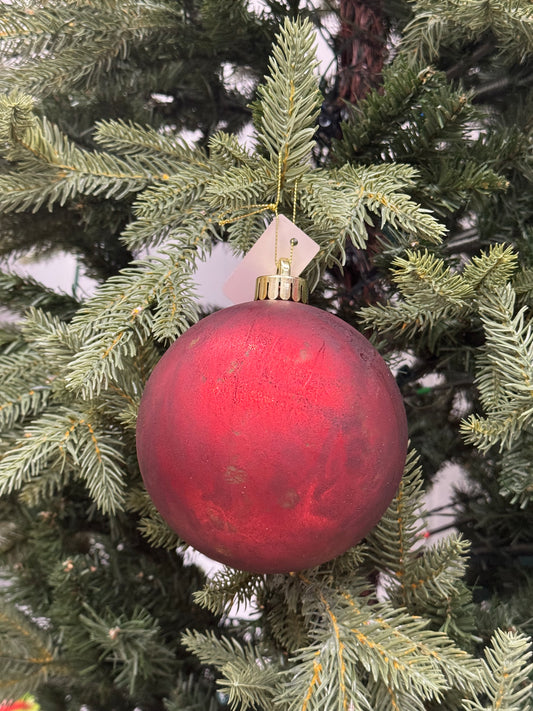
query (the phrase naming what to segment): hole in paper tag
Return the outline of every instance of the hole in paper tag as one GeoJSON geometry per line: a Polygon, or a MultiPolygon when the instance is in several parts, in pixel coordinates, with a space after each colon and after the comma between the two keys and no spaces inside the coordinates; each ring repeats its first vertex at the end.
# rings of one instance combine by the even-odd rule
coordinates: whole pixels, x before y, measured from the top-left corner
{"type": "Polygon", "coordinates": [[[276,231],[278,244],[277,253],[277,259],[289,258],[292,252],[291,271],[291,276],[299,276],[319,251],[319,245],[285,216],[279,214],[271,223],[238,265],[223,286],[224,294],[235,304],[253,300],[255,292],[255,283],[258,276],[276,274],[276,231]]]}

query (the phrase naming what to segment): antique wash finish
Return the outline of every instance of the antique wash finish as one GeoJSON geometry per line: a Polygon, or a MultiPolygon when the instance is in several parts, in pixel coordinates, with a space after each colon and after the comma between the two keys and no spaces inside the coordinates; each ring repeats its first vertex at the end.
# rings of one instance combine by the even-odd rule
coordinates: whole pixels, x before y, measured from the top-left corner
{"type": "Polygon", "coordinates": [[[407,445],[406,417],[399,390],[385,362],[369,342],[351,326],[327,312],[301,303],[277,301],[253,301],[218,311],[197,323],[175,342],[159,362],[147,384],[139,412],[137,442],[139,464],[149,494],[164,519],[187,542],[206,555],[234,567],[255,572],[288,572],[317,565],[339,555],[362,538],[377,522],[395,494],[402,475],[407,445]]]}

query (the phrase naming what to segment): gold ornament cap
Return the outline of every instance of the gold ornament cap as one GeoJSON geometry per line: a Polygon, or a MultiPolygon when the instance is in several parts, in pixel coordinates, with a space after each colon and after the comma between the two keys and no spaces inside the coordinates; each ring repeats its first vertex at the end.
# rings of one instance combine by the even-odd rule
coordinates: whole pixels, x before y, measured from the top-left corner
{"type": "Polygon", "coordinates": [[[261,276],[256,279],[255,300],[277,300],[299,302],[304,304],[308,302],[308,288],[306,280],[302,278],[291,276],[291,264],[289,259],[280,259],[277,263],[277,274],[261,276]]]}

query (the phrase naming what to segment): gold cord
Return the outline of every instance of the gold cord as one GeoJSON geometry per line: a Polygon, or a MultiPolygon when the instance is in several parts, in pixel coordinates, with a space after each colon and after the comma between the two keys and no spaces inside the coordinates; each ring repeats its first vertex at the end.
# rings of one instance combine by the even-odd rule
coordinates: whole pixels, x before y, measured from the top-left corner
{"type": "MultiPolygon", "coordinates": [[[[218,214],[217,221],[220,226],[224,225],[231,224],[245,218],[260,214],[269,210],[273,211],[275,215],[275,238],[274,261],[277,268],[278,262],[278,229],[279,214],[278,210],[281,199],[282,183],[282,153],[278,153],[278,163],[277,184],[276,199],[274,203],[256,204],[247,205],[250,211],[244,214],[229,218],[223,216],[231,210],[218,214]]],[[[298,180],[296,180],[294,185],[293,196],[293,206],[292,221],[294,224],[296,220],[297,198],[298,180]]],[[[289,262],[292,267],[294,248],[298,243],[298,239],[292,238],[290,242],[289,262]]]]}

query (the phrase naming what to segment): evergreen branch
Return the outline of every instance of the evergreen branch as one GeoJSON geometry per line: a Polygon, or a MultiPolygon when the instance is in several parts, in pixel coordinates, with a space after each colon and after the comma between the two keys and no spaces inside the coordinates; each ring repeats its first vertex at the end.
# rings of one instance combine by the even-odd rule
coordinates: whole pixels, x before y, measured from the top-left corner
{"type": "MultiPolygon", "coordinates": [[[[371,700],[371,710],[379,709],[381,711],[403,711],[407,709],[410,711],[426,711],[427,707],[423,699],[416,694],[405,690],[399,691],[381,680],[376,680],[370,677],[368,684],[368,688],[371,700]]],[[[438,705],[442,710],[442,704],[438,705]]]]}
{"type": "Polygon", "coordinates": [[[56,414],[47,412],[34,424],[29,426],[25,433],[25,441],[17,443],[16,448],[9,451],[5,454],[0,462],[0,495],[4,495],[20,489],[26,482],[39,475],[42,470],[51,467],[58,469],[62,472],[66,464],[66,453],[63,445],[65,434],[76,420],[69,411],[56,414]]]}
{"type": "Polygon", "coordinates": [[[398,341],[397,345],[406,344],[416,337],[426,339],[429,349],[434,350],[440,339],[444,336],[448,338],[459,328],[473,308],[475,291],[461,274],[453,274],[444,261],[426,251],[418,252],[407,250],[406,257],[396,257],[392,262],[394,269],[392,278],[401,292],[401,299],[390,299],[388,304],[378,304],[361,309],[359,313],[362,322],[371,325],[382,333],[392,333],[398,341]]]}
{"type": "Polygon", "coordinates": [[[289,653],[294,653],[309,643],[308,627],[299,607],[292,606],[288,595],[277,595],[272,599],[271,595],[266,597],[267,604],[265,606],[266,613],[264,619],[268,630],[276,644],[281,647],[284,652],[289,653]]]}
{"type": "Polygon", "coordinates": [[[473,631],[475,627],[472,594],[463,581],[468,561],[469,542],[453,534],[431,547],[424,547],[411,551],[405,569],[405,575],[390,585],[389,590],[392,599],[405,606],[412,615],[419,615],[431,621],[432,627],[461,642],[463,646],[471,647],[474,640],[473,631]]]}
{"type": "Polygon", "coordinates": [[[531,659],[530,640],[525,635],[514,632],[506,632],[498,630],[494,633],[491,646],[486,649],[481,678],[484,691],[473,701],[467,700],[463,701],[463,710],[468,711],[486,711],[487,709],[511,711],[521,711],[530,706],[533,685],[530,679],[533,667],[529,660],[531,659]]]}
{"type": "Polygon", "coordinates": [[[348,185],[353,187],[353,200],[360,200],[368,211],[379,216],[381,220],[381,227],[387,224],[398,230],[403,231],[421,240],[436,243],[440,242],[446,230],[428,211],[417,204],[403,191],[412,186],[416,173],[410,166],[385,164],[381,165],[361,167],[345,165],[334,174],[348,185]]]}
{"type": "Polygon", "coordinates": [[[297,664],[290,670],[290,678],[287,682],[285,690],[277,699],[277,704],[288,711],[321,711],[325,709],[333,711],[344,711],[348,709],[355,709],[359,711],[373,711],[364,684],[354,675],[349,686],[345,677],[346,666],[341,671],[341,676],[336,665],[338,660],[334,650],[338,650],[341,643],[338,639],[332,642],[328,638],[319,650],[314,647],[301,651],[296,660],[297,664]],[[343,683],[343,694],[339,695],[339,682],[341,678],[343,683]]]}
{"type": "Polygon", "coordinates": [[[223,677],[216,682],[223,694],[227,694],[230,708],[244,711],[255,708],[258,703],[272,703],[279,686],[278,664],[273,660],[268,660],[251,644],[241,645],[237,640],[224,637],[217,638],[213,632],[201,633],[194,631],[187,631],[182,636],[182,644],[190,651],[197,656],[202,663],[215,666],[223,677]]]}
{"type": "Polygon", "coordinates": [[[425,698],[438,698],[444,689],[454,687],[471,692],[478,687],[478,661],[456,646],[445,634],[426,631],[427,622],[423,621],[417,616],[409,616],[401,611],[390,609],[387,604],[377,605],[374,611],[377,615],[365,620],[369,611],[357,606],[351,598],[347,598],[349,606],[350,616],[355,613],[360,624],[351,630],[359,644],[358,649],[367,659],[365,666],[372,671],[385,663],[389,671],[387,677],[389,682],[399,690],[406,687],[411,689],[425,698]],[[392,651],[392,660],[387,656],[392,651]]]}
{"type": "Polygon", "coordinates": [[[523,62],[533,51],[533,15],[530,4],[521,0],[492,0],[488,4],[467,3],[456,0],[441,0],[437,3],[430,0],[420,0],[415,3],[414,18],[406,27],[402,45],[402,53],[416,63],[428,64],[435,60],[442,45],[450,44],[455,45],[459,42],[477,40],[482,33],[492,32],[496,43],[502,52],[508,55],[510,61],[523,62]]]}
{"type": "Polygon", "coordinates": [[[10,310],[20,313],[25,313],[29,307],[36,307],[41,308],[51,313],[60,313],[64,319],[72,315],[79,306],[79,302],[73,297],[63,293],[58,293],[29,276],[21,276],[15,273],[6,271],[0,271],[0,297],[3,303],[9,303],[10,310]]]}
{"type": "Polygon", "coordinates": [[[506,408],[504,413],[494,413],[489,417],[483,417],[472,415],[462,422],[461,427],[461,432],[467,444],[472,444],[478,448],[483,452],[498,444],[501,451],[510,446],[519,437],[522,426],[520,420],[522,414],[519,409],[513,411],[508,408],[506,408]]]}
{"type": "Polygon", "coordinates": [[[164,642],[162,633],[157,622],[147,610],[137,606],[129,616],[125,614],[115,615],[109,610],[105,616],[99,616],[89,605],[84,604],[85,613],[79,616],[80,625],[87,631],[91,642],[100,652],[100,660],[112,667],[114,683],[119,687],[126,687],[130,695],[134,693],[140,680],[150,680],[156,685],[158,678],[163,678],[173,670],[173,653],[164,642]]]}
{"type": "Polygon", "coordinates": [[[14,428],[17,423],[21,423],[29,416],[35,416],[41,413],[46,408],[51,392],[53,378],[48,370],[39,353],[26,345],[15,352],[9,352],[5,355],[0,355],[0,371],[2,375],[2,383],[0,383],[0,431],[7,431],[14,428]]]}
{"type": "Polygon", "coordinates": [[[78,392],[84,397],[92,397],[108,386],[124,366],[124,358],[131,359],[152,333],[161,338],[175,338],[188,328],[197,318],[197,307],[191,295],[192,285],[189,273],[189,262],[193,255],[176,250],[165,255],[136,261],[118,275],[110,278],[78,313],[72,323],[73,329],[78,332],[84,344],[79,350],[71,362],[67,380],[69,388],[78,392]]]}
{"type": "Polygon", "coordinates": [[[464,576],[470,543],[458,535],[450,535],[433,546],[422,550],[417,557],[412,557],[406,571],[405,579],[401,582],[408,608],[412,609],[418,600],[434,602],[438,598],[442,599],[449,598],[454,592],[458,581],[464,576]]]}
{"type": "MultiPolygon", "coordinates": [[[[346,648],[346,644],[342,637],[341,627],[335,613],[326,598],[320,594],[320,599],[325,609],[329,624],[332,633],[330,637],[334,643],[330,645],[331,653],[326,655],[320,653],[320,665],[325,676],[330,678],[333,677],[333,686],[338,702],[338,707],[345,709],[348,707],[348,703],[353,703],[353,698],[351,698],[350,690],[354,685],[354,679],[348,671],[347,665],[345,660],[348,656],[348,651],[346,648]],[[330,669],[325,665],[329,662],[330,669]]],[[[363,696],[359,693],[354,696],[357,698],[363,696]]],[[[353,632],[357,635],[356,630],[350,630],[353,632]]]]}
{"type": "MultiPolygon", "coordinates": [[[[482,164],[476,159],[469,159],[470,150],[464,155],[445,155],[427,165],[421,184],[417,187],[427,195],[434,209],[444,215],[459,209],[467,202],[472,202],[476,196],[490,195],[497,191],[506,190],[509,186],[508,181],[492,169],[482,164]]],[[[445,246],[452,248],[454,244],[447,241],[445,246]]]]}
{"type": "Polygon", "coordinates": [[[221,165],[225,168],[234,167],[252,166],[256,164],[257,160],[255,156],[250,155],[244,146],[240,145],[237,136],[220,131],[216,133],[211,137],[209,142],[210,156],[216,163],[221,165]]]}
{"type": "Polygon", "coordinates": [[[351,156],[363,154],[369,145],[380,142],[390,135],[391,126],[401,125],[404,118],[425,90],[426,84],[431,82],[436,73],[433,69],[426,68],[421,71],[414,67],[409,66],[403,58],[398,57],[390,66],[383,69],[383,91],[373,90],[352,109],[354,119],[342,125],[343,139],[335,144],[336,154],[341,158],[349,159],[351,156]]]}
{"type": "Polygon", "coordinates": [[[97,3],[88,1],[76,3],[76,13],[72,11],[71,2],[56,2],[52,11],[41,3],[33,0],[29,3],[18,0],[10,5],[10,10],[0,14],[0,36],[2,53],[12,54],[23,57],[24,61],[4,68],[2,83],[6,88],[15,85],[23,86],[31,94],[49,94],[67,86],[84,88],[92,84],[105,72],[109,72],[116,61],[127,57],[133,45],[153,34],[168,34],[181,28],[181,15],[171,4],[147,0],[140,2],[129,0],[120,3],[101,0],[97,3]]]}
{"type": "MultiPolygon", "coordinates": [[[[3,430],[11,429],[15,423],[25,419],[29,415],[38,415],[45,409],[50,393],[50,386],[37,385],[21,392],[20,383],[13,387],[0,386],[0,431],[3,430]]],[[[2,367],[1,358],[0,360],[0,368],[2,367]]]]}
{"type": "Polygon", "coordinates": [[[277,671],[272,662],[262,667],[257,661],[252,663],[247,659],[241,659],[236,653],[221,669],[222,679],[216,680],[221,692],[227,697],[230,708],[240,711],[257,708],[257,704],[273,697],[278,682],[277,671]]]}
{"type": "Polygon", "coordinates": [[[105,413],[111,420],[118,423],[125,428],[134,431],[136,426],[138,408],[145,383],[161,356],[160,348],[153,342],[149,342],[140,348],[136,357],[125,364],[114,383],[110,383],[109,388],[101,394],[97,401],[98,410],[105,413]]]}
{"type": "MultiPolygon", "coordinates": [[[[25,535],[21,528],[20,524],[10,520],[0,519],[0,555],[4,556],[9,551],[15,547],[17,543],[24,539],[25,535]]],[[[2,512],[2,516],[6,516],[6,513],[2,512]]]]}
{"type": "Polygon", "coordinates": [[[140,250],[165,244],[171,246],[180,245],[184,251],[190,254],[197,250],[199,259],[203,259],[209,254],[213,241],[220,239],[218,219],[207,214],[206,206],[199,197],[194,207],[182,208],[178,205],[162,217],[151,216],[143,217],[130,223],[124,231],[121,236],[128,248],[134,250],[140,250]]]}
{"type": "Polygon", "coordinates": [[[260,144],[266,151],[272,162],[280,160],[281,183],[293,182],[306,173],[313,146],[314,126],[321,101],[315,72],[317,68],[314,37],[311,23],[307,21],[298,21],[291,23],[287,20],[283,26],[273,50],[269,65],[269,74],[258,90],[260,113],[260,124],[257,128],[257,136],[260,144]]]}
{"type": "Polygon", "coordinates": [[[100,509],[106,513],[113,513],[122,508],[124,497],[123,491],[124,485],[122,468],[123,460],[121,449],[117,446],[116,433],[103,431],[83,414],[66,408],[46,413],[27,427],[22,440],[4,455],[0,463],[0,495],[4,495],[21,489],[25,483],[30,482],[48,469],[62,476],[67,467],[79,478],[84,480],[90,494],[100,509]]]}
{"type": "Polygon", "coordinates": [[[159,514],[156,512],[151,516],[145,516],[140,519],[138,525],[138,529],[141,534],[152,547],[157,548],[161,548],[170,551],[176,551],[176,549],[185,550],[188,545],[173,531],[159,514]]]}
{"type": "Polygon", "coordinates": [[[515,275],[513,282],[514,291],[521,302],[525,302],[530,308],[533,306],[533,269],[522,268],[520,272],[515,275]]]}
{"type": "Polygon", "coordinates": [[[219,178],[212,179],[207,187],[206,196],[209,200],[212,208],[222,210],[221,220],[234,209],[239,208],[244,211],[249,211],[260,207],[275,209],[275,203],[265,203],[265,196],[272,196],[273,200],[276,194],[277,179],[275,167],[263,161],[254,166],[229,167],[219,178]]]}
{"type": "Polygon", "coordinates": [[[12,89],[9,93],[0,97],[0,141],[4,144],[3,151],[8,146],[13,146],[24,136],[26,132],[34,129],[37,119],[33,113],[34,103],[33,98],[17,89],[12,89]]]}
{"type": "Polygon", "coordinates": [[[20,349],[25,350],[27,346],[22,339],[19,325],[8,321],[0,324],[0,352],[6,353],[7,352],[14,352],[20,349]]]}
{"type": "Polygon", "coordinates": [[[518,255],[511,246],[502,244],[491,245],[488,252],[484,252],[478,256],[473,256],[471,260],[465,267],[462,274],[463,278],[475,292],[490,291],[505,286],[511,278],[517,266],[518,260],[518,255]]]}
{"type": "Polygon", "coordinates": [[[527,427],[533,417],[533,363],[531,357],[533,346],[533,331],[531,325],[525,323],[525,306],[514,316],[516,294],[508,284],[484,295],[479,304],[479,309],[486,337],[486,343],[482,357],[478,362],[478,369],[476,380],[482,404],[487,413],[485,418],[472,415],[462,423],[461,430],[466,441],[485,451],[498,443],[501,451],[511,445],[523,427],[527,427]]]}
{"type": "Polygon", "coordinates": [[[413,338],[423,336],[427,339],[428,347],[433,350],[443,335],[447,337],[460,327],[464,317],[472,311],[475,292],[461,274],[453,274],[444,261],[426,251],[418,252],[407,250],[406,257],[396,257],[392,263],[394,269],[392,278],[401,292],[401,298],[389,301],[387,305],[379,304],[361,309],[360,316],[363,322],[371,325],[382,333],[393,333],[399,344],[408,342],[413,338]]]}
{"type": "Polygon", "coordinates": [[[59,317],[50,315],[45,311],[35,308],[29,308],[23,323],[23,333],[26,341],[35,351],[41,355],[43,365],[48,369],[50,378],[62,376],[71,359],[81,346],[82,342],[75,332],[68,325],[61,321],[59,317]]]}
{"type": "Polygon", "coordinates": [[[406,607],[408,592],[406,588],[407,570],[417,554],[414,549],[420,543],[422,531],[426,529],[422,472],[417,454],[411,450],[408,454],[402,479],[397,493],[393,500],[377,525],[368,535],[367,542],[371,554],[378,563],[379,568],[385,573],[394,575],[396,584],[401,590],[402,604],[406,607]]]}
{"type": "Polygon", "coordinates": [[[313,173],[303,177],[300,183],[300,204],[316,225],[324,233],[321,239],[317,240],[321,247],[320,259],[329,265],[341,253],[340,263],[344,263],[344,252],[342,248],[347,236],[356,247],[365,248],[367,237],[366,223],[369,219],[365,204],[361,198],[348,182],[343,184],[333,176],[322,175],[318,173],[313,173]]]}
{"type": "Polygon", "coordinates": [[[212,169],[207,170],[199,163],[189,165],[187,169],[169,177],[167,183],[156,186],[152,186],[141,193],[134,205],[134,213],[138,219],[128,224],[121,237],[129,249],[135,250],[157,245],[164,241],[174,240],[183,244],[185,248],[192,249],[196,247],[206,249],[215,233],[216,218],[210,214],[208,205],[205,199],[205,190],[212,169]]]}
{"type": "Polygon", "coordinates": [[[170,176],[165,183],[149,187],[139,195],[134,205],[134,215],[140,219],[150,219],[162,218],[169,212],[194,207],[196,202],[203,201],[205,186],[214,173],[213,167],[209,162],[203,151],[198,150],[192,160],[180,171],[170,176]]]}
{"type": "Polygon", "coordinates": [[[47,678],[64,671],[55,659],[52,650],[51,640],[36,623],[17,609],[15,605],[2,601],[0,608],[0,637],[2,644],[0,655],[0,697],[5,698],[15,698],[25,693],[35,691],[47,678]]]}
{"type": "Polygon", "coordinates": [[[229,638],[225,636],[218,637],[213,630],[202,633],[195,630],[188,630],[183,633],[181,640],[183,645],[197,656],[201,663],[215,666],[217,669],[221,669],[228,661],[233,659],[233,654],[237,654],[240,659],[252,664],[261,659],[261,653],[255,646],[250,643],[241,644],[238,640],[229,638]]]}
{"type": "Polygon", "coordinates": [[[144,486],[141,487],[131,488],[126,492],[125,510],[135,513],[139,516],[138,530],[153,547],[161,548],[175,552],[177,549],[186,550],[187,545],[168,525],[164,520],[155,507],[144,486]]]}
{"type": "Polygon", "coordinates": [[[249,251],[253,245],[257,241],[257,237],[267,228],[266,219],[267,211],[261,211],[257,213],[237,220],[227,226],[228,242],[235,254],[242,255],[249,251]]]}
{"type": "Polygon", "coordinates": [[[5,157],[17,166],[17,171],[0,177],[0,210],[5,212],[25,210],[31,208],[36,211],[45,203],[50,210],[54,203],[63,204],[78,194],[93,195],[103,195],[107,198],[119,199],[131,192],[137,192],[150,183],[169,180],[169,176],[164,170],[164,164],[147,165],[138,156],[116,157],[108,153],[86,151],[76,146],[49,121],[36,119],[29,125],[28,110],[26,96],[15,93],[0,98],[0,135],[11,137],[5,157]]]}
{"type": "Polygon", "coordinates": [[[442,303],[437,306],[435,305],[436,299],[433,299],[433,308],[430,312],[418,305],[414,305],[406,301],[389,302],[389,305],[378,304],[374,306],[365,307],[358,312],[362,324],[371,327],[380,335],[392,334],[398,348],[405,347],[416,337],[419,343],[427,342],[428,349],[434,351],[441,338],[454,333],[461,325],[462,312],[453,304],[442,303]]]}
{"type": "Polygon", "coordinates": [[[445,215],[459,208],[475,194],[485,194],[508,187],[507,181],[475,154],[475,144],[470,137],[471,126],[481,125],[482,117],[469,100],[469,96],[462,90],[454,90],[446,80],[444,74],[435,73],[415,98],[404,116],[398,117],[389,136],[380,145],[372,146],[373,154],[379,157],[379,151],[386,151],[390,160],[416,162],[421,174],[416,188],[428,197],[431,205],[445,215]]]}
{"type": "Polygon", "coordinates": [[[372,224],[374,214],[380,218],[382,229],[385,224],[406,234],[412,240],[413,234],[422,240],[438,242],[445,229],[429,213],[412,201],[406,193],[400,191],[412,186],[415,172],[410,166],[385,164],[376,166],[358,167],[346,165],[328,175],[312,172],[302,178],[299,184],[301,206],[322,234],[316,241],[321,245],[320,259],[327,264],[344,262],[344,243],[347,237],[356,248],[364,248],[367,240],[367,224],[372,224]]]}
{"type": "MultiPolygon", "coordinates": [[[[431,76],[431,86],[425,86],[425,90],[420,97],[420,104],[412,106],[408,120],[401,130],[395,131],[392,143],[393,149],[397,154],[408,156],[410,149],[416,148],[416,153],[429,152],[435,152],[461,135],[464,130],[464,125],[471,123],[477,117],[468,96],[463,90],[455,90],[447,83],[443,74],[437,73],[431,76]]],[[[468,173],[474,169],[470,164],[468,173]]],[[[473,176],[471,172],[471,181],[473,176]]]]}
{"type": "Polygon", "coordinates": [[[73,478],[73,473],[72,469],[68,467],[60,468],[47,467],[40,472],[38,476],[26,482],[18,495],[19,501],[25,505],[33,508],[42,507],[44,501],[49,501],[53,498],[62,494],[73,478]]]}
{"type": "Polygon", "coordinates": [[[194,593],[194,601],[198,604],[217,615],[228,613],[236,605],[238,607],[248,605],[250,601],[257,593],[263,579],[262,577],[243,571],[239,571],[227,568],[216,573],[205,585],[203,589],[194,593]]]}
{"type": "Polygon", "coordinates": [[[41,374],[46,372],[41,359],[38,354],[26,345],[26,347],[16,352],[4,355],[0,355],[0,371],[2,374],[2,383],[0,386],[9,387],[18,384],[24,386],[29,383],[35,378],[34,373],[37,372],[41,374]]]}
{"type": "Polygon", "coordinates": [[[443,260],[431,254],[426,250],[418,253],[407,249],[406,258],[398,257],[394,259],[392,279],[398,286],[404,297],[411,305],[427,311],[434,309],[442,310],[443,303],[457,310],[461,309],[467,305],[470,299],[474,296],[474,292],[470,284],[466,283],[462,275],[452,273],[443,260]]]}
{"type": "Polygon", "coordinates": [[[168,525],[156,509],[145,488],[140,489],[130,489],[127,494],[125,508],[140,515],[138,526],[139,531],[151,546],[168,550],[176,551],[178,549],[185,550],[187,545],[168,525]]]}
{"type": "Polygon", "coordinates": [[[214,687],[205,683],[194,674],[187,676],[179,675],[176,685],[170,697],[164,701],[164,705],[165,711],[221,711],[222,707],[218,700],[214,687]]]}
{"type": "Polygon", "coordinates": [[[456,688],[470,692],[477,687],[478,662],[454,645],[446,635],[427,630],[427,622],[418,617],[413,617],[384,603],[368,604],[368,596],[355,598],[344,592],[332,594],[310,587],[305,606],[317,621],[309,632],[314,643],[294,656],[291,678],[284,693],[287,698],[297,699],[290,708],[297,708],[296,702],[311,710],[324,708],[327,689],[334,689],[333,697],[339,701],[339,708],[347,708],[351,702],[355,708],[369,708],[367,691],[358,684],[363,669],[374,680],[385,684],[400,695],[406,691],[427,700],[439,700],[447,689],[456,688]],[[316,617],[316,605],[319,601],[322,608],[321,616],[316,617]],[[344,697],[347,703],[340,703],[344,697]]]}
{"type": "Polygon", "coordinates": [[[176,169],[182,165],[195,160],[197,151],[187,145],[181,136],[162,133],[149,126],[142,126],[131,121],[120,120],[101,120],[95,124],[94,140],[98,144],[114,154],[129,156],[136,156],[141,155],[151,161],[163,160],[169,165],[176,169]]]}
{"type": "Polygon", "coordinates": [[[501,463],[501,470],[499,474],[500,491],[501,495],[509,499],[511,504],[519,503],[522,508],[526,507],[533,497],[533,446],[531,430],[525,427],[519,439],[503,452],[501,463]]]}

